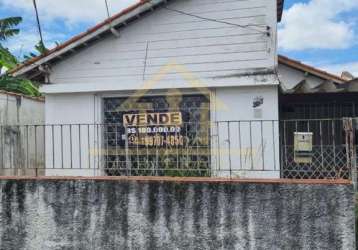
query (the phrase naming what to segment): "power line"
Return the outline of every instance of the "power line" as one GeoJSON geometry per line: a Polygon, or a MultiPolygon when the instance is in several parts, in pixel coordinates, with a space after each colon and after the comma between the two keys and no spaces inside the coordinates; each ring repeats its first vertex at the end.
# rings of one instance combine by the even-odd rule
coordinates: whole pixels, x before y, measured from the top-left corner
{"type": "Polygon", "coordinates": [[[189,13],[179,10],[169,8],[165,6],[163,6],[164,9],[181,14],[193,17],[204,20],[209,21],[225,24],[242,28],[250,29],[263,34],[270,36],[270,31],[269,33],[270,27],[268,26],[266,26],[267,31],[264,31],[253,28],[251,27],[262,27],[262,26],[254,24],[252,24],[242,25],[225,21],[209,18],[204,17],[189,13]]]}
{"type": "Polygon", "coordinates": [[[40,40],[43,46],[45,47],[42,34],[41,26],[39,18],[38,10],[37,7],[36,0],[33,0],[33,4],[35,11],[37,23],[39,33],[40,37],[40,40]]]}
{"type": "Polygon", "coordinates": [[[107,18],[110,18],[110,14],[108,1],[106,0],[105,1],[106,10],[107,14],[107,18]]]}

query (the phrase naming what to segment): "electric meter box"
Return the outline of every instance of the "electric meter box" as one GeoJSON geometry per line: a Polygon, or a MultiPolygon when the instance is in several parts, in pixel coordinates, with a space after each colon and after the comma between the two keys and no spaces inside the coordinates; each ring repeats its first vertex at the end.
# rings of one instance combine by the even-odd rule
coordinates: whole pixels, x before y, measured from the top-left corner
{"type": "Polygon", "coordinates": [[[294,161],[297,163],[311,163],[312,161],[313,140],[313,133],[311,132],[295,132],[294,135],[294,161]]]}

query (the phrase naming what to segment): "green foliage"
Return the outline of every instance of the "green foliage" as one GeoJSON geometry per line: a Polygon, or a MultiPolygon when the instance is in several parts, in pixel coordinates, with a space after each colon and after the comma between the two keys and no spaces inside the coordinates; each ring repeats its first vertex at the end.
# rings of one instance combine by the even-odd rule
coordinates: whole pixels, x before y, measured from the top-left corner
{"type": "MultiPolygon", "coordinates": [[[[1,75],[1,70],[4,68],[10,70],[16,67],[20,63],[15,56],[11,54],[11,52],[0,44],[0,90],[3,90],[11,92],[19,93],[30,96],[39,96],[41,95],[37,87],[30,80],[11,76],[5,73],[6,74],[1,75]]],[[[17,34],[21,31],[15,27],[22,21],[22,17],[10,17],[8,18],[0,19],[0,42],[5,40],[17,34]]],[[[35,48],[41,52],[46,50],[42,43],[38,43],[35,48]]]]}
{"type": "Polygon", "coordinates": [[[11,92],[19,93],[30,96],[34,96],[36,97],[41,95],[38,89],[30,80],[24,79],[17,77],[13,77],[6,74],[0,76],[0,89],[11,92]]]}
{"type": "Polygon", "coordinates": [[[8,17],[10,18],[6,18],[0,19],[0,41],[5,41],[6,39],[16,35],[20,32],[20,30],[14,27],[18,25],[18,24],[22,22],[22,18],[20,17],[8,17]]]}
{"type": "Polygon", "coordinates": [[[0,70],[4,67],[8,68],[6,69],[11,69],[15,67],[18,63],[18,62],[17,58],[13,55],[11,53],[7,48],[4,48],[0,43],[0,70]]]}
{"type": "Polygon", "coordinates": [[[34,53],[35,52],[30,52],[29,55],[25,55],[24,58],[27,60],[32,59],[30,58],[38,57],[36,56],[44,54],[49,51],[48,50],[45,46],[42,41],[39,41],[35,46],[35,48],[36,52],[34,53]]]}

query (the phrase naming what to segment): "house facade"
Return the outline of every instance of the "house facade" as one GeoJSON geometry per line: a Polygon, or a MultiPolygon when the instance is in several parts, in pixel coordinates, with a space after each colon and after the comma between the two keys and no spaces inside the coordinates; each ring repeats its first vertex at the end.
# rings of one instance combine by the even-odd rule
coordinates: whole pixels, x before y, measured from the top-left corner
{"type": "Polygon", "coordinates": [[[222,0],[174,0],[170,1],[152,0],[138,3],[57,47],[46,54],[22,64],[11,74],[25,76],[43,82],[42,92],[46,95],[45,113],[46,131],[46,175],[108,175],[139,174],[176,175],[176,170],[183,168],[197,176],[228,176],[266,178],[280,178],[279,141],[279,91],[277,43],[277,25],[282,15],[283,1],[277,0],[226,1],[222,0]]]}

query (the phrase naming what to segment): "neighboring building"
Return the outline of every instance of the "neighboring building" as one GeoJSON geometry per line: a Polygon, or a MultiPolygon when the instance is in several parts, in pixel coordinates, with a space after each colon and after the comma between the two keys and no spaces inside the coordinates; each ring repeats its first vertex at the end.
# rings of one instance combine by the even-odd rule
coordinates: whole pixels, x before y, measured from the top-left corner
{"type": "Polygon", "coordinates": [[[44,133],[39,127],[35,133],[33,125],[42,125],[45,121],[45,116],[44,112],[45,108],[45,103],[43,98],[36,98],[24,96],[24,95],[0,91],[0,171],[0,175],[21,175],[34,174],[34,170],[30,166],[36,166],[39,168],[44,168],[44,133]],[[37,139],[35,141],[35,134],[37,139]],[[33,143],[37,141],[36,145],[33,143]]]}
{"type": "Polygon", "coordinates": [[[349,161],[347,159],[347,141],[346,134],[344,130],[343,118],[354,118],[358,117],[358,81],[353,80],[349,82],[345,79],[283,56],[279,56],[279,69],[280,89],[279,102],[280,110],[281,160],[282,176],[287,177],[294,178],[298,176],[306,176],[315,175],[321,178],[349,177],[350,173],[349,161]],[[309,164],[298,164],[294,161],[293,142],[293,135],[296,131],[313,133],[313,143],[312,162],[309,164]]]}

